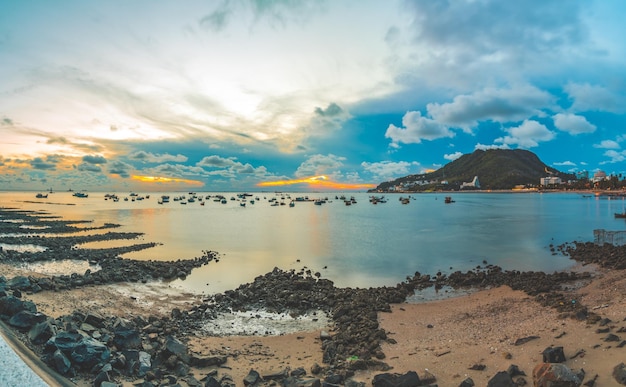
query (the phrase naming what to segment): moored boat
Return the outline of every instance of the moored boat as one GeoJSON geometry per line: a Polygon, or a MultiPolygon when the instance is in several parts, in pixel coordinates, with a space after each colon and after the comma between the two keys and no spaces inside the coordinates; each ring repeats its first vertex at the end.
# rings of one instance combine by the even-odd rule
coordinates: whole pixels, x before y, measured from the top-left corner
{"type": "Polygon", "coordinates": [[[624,213],[616,213],[614,214],[615,218],[626,218],[626,212],[622,212],[624,213]]]}

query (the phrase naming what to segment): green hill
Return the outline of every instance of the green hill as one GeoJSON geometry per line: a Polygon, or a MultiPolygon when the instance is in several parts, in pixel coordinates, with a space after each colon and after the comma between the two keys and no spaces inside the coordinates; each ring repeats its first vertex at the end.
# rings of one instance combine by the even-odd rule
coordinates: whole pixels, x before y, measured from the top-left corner
{"type": "Polygon", "coordinates": [[[540,178],[550,176],[558,176],[564,181],[576,179],[574,175],[563,173],[546,165],[532,152],[520,149],[512,150],[495,149],[491,150],[477,150],[470,154],[466,154],[433,172],[419,175],[411,175],[382,183],[374,190],[379,191],[389,191],[398,186],[403,186],[405,191],[448,190],[458,190],[463,182],[471,182],[476,175],[480,183],[480,188],[485,190],[510,189],[521,185],[529,187],[539,186],[540,178]]]}

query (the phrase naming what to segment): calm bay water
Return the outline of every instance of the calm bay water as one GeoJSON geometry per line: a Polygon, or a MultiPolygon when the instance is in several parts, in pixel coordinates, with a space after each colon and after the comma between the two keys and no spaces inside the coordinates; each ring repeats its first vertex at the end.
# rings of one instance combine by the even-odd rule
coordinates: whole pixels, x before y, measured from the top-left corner
{"type": "MultiPolygon", "coordinates": [[[[0,192],[0,206],[44,211],[69,219],[93,220],[95,224],[117,223],[123,226],[115,231],[144,232],[140,242],[159,242],[164,244],[155,248],[127,254],[126,258],[166,260],[190,258],[202,255],[202,250],[213,250],[221,254],[220,261],[195,270],[185,281],[173,281],[172,286],[210,293],[232,289],[275,268],[299,270],[306,267],[341,286],[364,287],[396,284],[417,271],[430,274],[471,269],[485,261],[507,269],[551,271],[572,267],[572,261],[559,255],[552,255],[548,246],[575,241],[592,241],[594,229],[626,230],[626,221],[614,218],[614,212],[624,212],[626,200],[588,197],[573,193],[522,193],[453,193],[454,203],[444,204],[444,194],[418,194],[407,204],[400,204],[399,195],[386,194],[387,203],[371,204],[367,193],[347,194],[355,197],[357,204],[347,206],[332,193],[291,193],[292,198],[306,195],[311,198],[328,197],[329,202],[319,206],[309,202],[297,202],[295,206],[271,206],[268,199],[281,196],[273,193],[258,193],[259,200],[242,208],[236,200],[221,204],[209,199],[203,207],[197,202],[183,205],[178,202],[157,204],[160,193],[142,201],[104,200],[104,193],[90,193],[88,198],[75,198],[68,192],[51,193],[47,199],[35,199],[35,193],[0,192]]],[[[116,246],[137,243],[133,241],[91,243],[82,247],[116,246]]],[[[168,193],[173,198],[184,193],[168,193]]],[[[197,193],[203,197],[213,193],[197,193]]],[[[225,193],[227,199],[236,194],[225,193]]]]}

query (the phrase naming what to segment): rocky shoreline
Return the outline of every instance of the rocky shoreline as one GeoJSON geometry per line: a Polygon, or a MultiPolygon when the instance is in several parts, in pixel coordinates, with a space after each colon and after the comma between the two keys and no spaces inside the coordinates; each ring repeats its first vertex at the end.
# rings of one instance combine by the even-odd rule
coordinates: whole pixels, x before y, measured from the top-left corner
{"type": "MultiPolygon", "coordinates": [[[[24,299],[23,294],[51,292],[123,282],[144,283],[159,279],[183,278],[195,268],[219,259],[218,254],[208,250],[196,259],[165,262],[128,260],[118,257],[125,252],[151,247],[150,242],[119,249],[81,250],[78,245],[95,240],[134,239],[142,234],[109,232],[90,235],[73,235],[86,229],[76,227],[81,221],[66,222],[40,213],[0,208],[0,217],[19,219],[20,223],[0,223],[0,232],[20,234],[31,232],[37,236],[0,237],[0,243],[11,245],[30,244],[47,247],[43,252],[0,251],[0,263],[17,264],[58,259],[79,259],[99,265],[98,271],[56,276],[17,276],[6,278],[0,275],[0,317],[15,330],[23,342],[54,370],[64,376],[98,386],[113,386],[123,382],[144,386],[174,385],[183,382],[190,386],[281,385],[335,385],[356,386],[364,384],[352,379],[359,370],[381,372],[371,380],[374,386],[410,386],[435,385],[437,379],[411,372],[402,375],[391,373],[381,344],[395,341],[379,326],[378,313],[391,311],[391,304],[402,303],[417,290],[429,288],[477,289],[494,288],[504,285],[523,291],[542,305],[557,310],[563,318],[572,318],[603,329],[608,325],[594,310],[571,297],[571,290],[593,279],[590,272],[560,272],[554,273],[507,271],[485,262],[471,271],[430,275],[417,272],[396,286],[363,289],[337,288],[332,282],[305,268],[298,272],[276,269],[234,290],[206,297],[201,304],[186,308],[173,308],[168,316],[132,317],[103,315],[95,311],[80,310],[55,318],[40,313],[34,303],[24,299]],[[252,369],[243,381],[231,379],[227,371],[228,356],[199,356],[188,349],[187,340],[202,331],[203,325],[223,312],[256,310],[301,315],[312,311],[326,313],[334,324],[332,333],[322,332],[320,339],[323,355],[322,364],[315,364],[309,371],[293,363],[293,369],[266,376],[252,369]],[[194,367],[207,370],[205,380],[196,380],[189,370],[194,367]]],[[[583,264],[594,264],[614,270],[626,269],[626,247],[575,242],[552,248],[583,264]]],[[[570,378],[559,386],[582,385],[585,375],[564,366],[558,351],[547,348],[543,363],[537,365],[533,379],[536,384],[558,376],[570,378]]],[[[514,368],[495,374],[489,386],[520,386],[525,377],[514,368]]],[[[626,343],[618,334],[624,332],[624,326],[607,331],[606,340],[612,340],[619,349],[626,343]]],[[[614,377],[619,383],[626,384],[626,370],[617,363],[614,377]]],[[[594,386],[593,377],[588,377],[585,386],[594,386]]],[[[461,386],[472,386],[471,379],[462,381],[461,386]]],[[[88,230],[115,228],[115,224],[88,230]]]]}

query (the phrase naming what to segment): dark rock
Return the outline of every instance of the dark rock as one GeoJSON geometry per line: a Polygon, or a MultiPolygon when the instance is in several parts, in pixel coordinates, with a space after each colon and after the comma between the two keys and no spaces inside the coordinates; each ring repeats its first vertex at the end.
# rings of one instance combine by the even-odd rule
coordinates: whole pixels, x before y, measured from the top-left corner
{"type": "Polygon", "coordinates": [[[165,343],[165,347],[163,352],[168,356],[173,355],[179,359],[186,363],[190,363],[190,358],[188,354],[188,349],[186,345],[177,339],[171,336],[167,336],[165,343]]]}
{"type": "Polygon", "coordinates": [[[503,371],[500,371],[493,376],[488,382],[487,387],[516,387],[515,383],[507,372],[503,371]]]}
{"type": "Polygon", "coordinates": [[[43,344],[49,340],[53,336],[57,334],[57,328],[48,321],[44,321],[38,324],[37,324],[31,328],[28,334],[29,340],[34,344],[38,345],[43,344]]]}
{"type": "Polygon", "coordinates": [[[605,342],[615,342],[620,341],[620,340],[619,336],[612,334],[608,334],[604,339],[605,342]]]}
{"type": "Polygon", "coordinates": [[[190,367],[185,363],[181,361],[178,361],[173,371],[176,375],[182,377],[188,375],[190,371],[190,367]]]}
{"type": "Polygon", "coordinates": [[[520,370],[518,366],[511,364],[507,370],[507,372],[511,377],[520,376],[526,376],[525,372],[521,370],[520,370]]]}
{"type": "Polygon", "coordinates": [[[66,331],[60,331],[57,335],[52,337],[46,344],[46,349],[51,352],[57,349],[61,350],[65,355],[70,355],[74,349],[82,340],[83,336],[77,333],[73,333],[66,331]]]}
{"type": "Polygon", "coordinates": [[[21,276],[17,276],[6,282],[7,287],[12,289],[25,290],[29,289],[31,287],[31,283],[29,279],[27,277],[21,276]]]}
{"type": "Polygon", "coordinates": [[[344,377],[340,374],[331,374],[333,375],[328,375],[324,380],[325,383],[333,384],[338,385],[343,383],[344,379],[344,377]]]}
{"type": "Polygon", "coordinates": [[[83,338],[74,348],[71,354],[71,358],[81,369],[89,369],[97,364],[107,362],[110,357],[110,351],[106,345],[92,338],[83,338]]]}
{"type": "Polygon", "coordinates": [[[147,372],[151,369],[152,365],[151,360],[151,355],[141,350],[138,354],[138,361],[139,365],[137,374],[140,378],[141,377],[145,376],[147,372]]]}
{"type": "Polygon", "coordinates": [[[9,321],[10,325],[19,329],[29,329],[38,324],[46,320],[47,316],[41,313],[35,313],[28,311],[20,311],[11,317],[9,321]]]}
{"type": "Polygon", "coordinates": [[[98,328],[104,328],[104,324],[105,318],[99,314],[95,312],[90,312],[84,317],[84,322],[98,328]]]}
{"type": "Polygon", "coordinates": [[[30,301],[23,301],[13,296],[10,295],[5,297],[0,298],[0,315],[12,316],[22,311],[28,311],[34,313],[38,312],[34,303],[30,301]]]}
{"type": "Polygon", "coordinates": [[[533,371],[533,379],[535,387],[579,387],[582,382],[579,376],[568,367],[566,365],[558,363],[539,363],[533,371]]]}
{"type": "Polygon", "coordinates": [[[52,364],[54,367],[60,374],[65,375],[70,371],[71,367],[71,362],[61,351],[57,349],[52,356],[52,364]]]}
{"type": "Polygon", "coordinates": [[[522,338],[517,339],[514,344],[516,346],[518,346],[524,344],[528,342],[539,338],[539,336],[538,336],[532,335],[534,336],[529,336],[522,338]]]}
{"type": "Polygon", "coordinates": [[[613,370],[612,375],[617,382],[622,385],[626,385],[626,365],[623,363],[621,363],[616,366],[615,366],[613,370]]]}
{"type": "Polygon", "coordinates": [[[545,349],[542,353],[543,357],[543,363],[562,363],[566,361],[566,359],[563,351],[563,347],[549,347],[545,349]]]}
{"type": "Polygon", "coordinates": [[[306,375],[306,371],[304,368],[300,367],[291,371],[289,374],[291,376],[299,378],[304,376],[306,375]]]}
{"type": "Polygon", "coordinates": [[[141,348],[142,341],[141,340],[140,332],[134,329],[122,328],[115,330],[115,335],[113,341],[118,349],[137,349],[141,348]]]}
{"type": "Polygon", "coordinates": [[[222,387],[222,384],[216,379],[212,376],[208,376],[205,382],[205,387],[222,387]]]}
{"type": "Polygon", "coordinates": [[[216,356],[200,357],[193,355],[191,355],[188,363],[192,366],[201,368],[205,367],[216,366],[224,364],[227,360],[227,356],[216,356]]]}
{"type": "Polygon", "coordinates": [[[259,373],[258,372],[254,370],[250,370],[249,372],[244,379],[243,382],[245,386],[254,386],[262,380],[259,373]]]}
{"type": "Polygon", "coordinates": [[[475,385],[474,381],[470,378],[466,378],[464,381],[463,380],[459,386],[460,387],[474,387],[475,385]]]}
{"type": "Polygon", "coordinates": [[[403,375],[387,373],[375,375],[372,381],[372,385],[375,387],[411,387],[420,386],[421,384],[419,377],[417,373],[413,371],[410,371],[403,375]]]}

